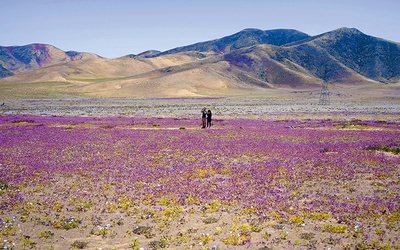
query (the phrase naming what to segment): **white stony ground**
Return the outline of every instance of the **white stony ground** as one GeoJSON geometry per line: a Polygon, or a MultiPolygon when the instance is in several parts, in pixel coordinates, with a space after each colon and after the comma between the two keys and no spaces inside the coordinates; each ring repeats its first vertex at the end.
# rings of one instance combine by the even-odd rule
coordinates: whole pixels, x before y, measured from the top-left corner
{"type": "Polygon", "coordinates": [[[242,97],[188,98],[149,98],[145,99],[133,98],[80,98],[58,99],[31,99],[13,100],[6,102],[0,108],[0,114],[24,114],[47,115],[88,116],[131,116],[166,117],[195,117],[199,115],[202,107],[213,110],[214,119],[238,119],[242,118],[261,119],[356,119],[379,120],[400,120],[400,98],[390,97],[365,100],[343,96],[332,97],[330,105],[320,105],[318,95],[311,93],[301,93],[295,96],[276,98],[264,98],[260,97],[249,99],[242,97]]]}

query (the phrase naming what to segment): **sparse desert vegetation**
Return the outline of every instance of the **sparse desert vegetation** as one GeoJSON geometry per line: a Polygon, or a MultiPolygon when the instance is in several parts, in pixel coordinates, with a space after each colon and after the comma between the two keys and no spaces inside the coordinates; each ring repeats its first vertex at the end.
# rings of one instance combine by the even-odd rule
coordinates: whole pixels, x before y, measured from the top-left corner
{"type": "Polygon", "coordinates": [[[283,89],[231,88],[218,94],[191,96],[181,92],[183,84],[173,85],[168,91],[173,94],[167,98],[152,96],[151,85],[136,89],[151,96],[107,98],[107,91],[102,92],[99,82],[89,83],[100,95],[94,97],[78,91],[72,83],[2,83],[0,87],[0,180],[0,247],[6,249],[283,249],[399,249],[399,149],[400,141],[398,84],[366,83],[362,85],[330,85],[331,105],[317,105],[321,88],[283,89]],[[200,129],[200,109],[205,106],[213,111],[214,125],[211,129],[200,129]]]}
{"type": "MultiPolygon", "coordinates": [[[[112,250],[117,249],[150,250],[163,249],[227,250],[238,249],[267,250],[287,249],[400,250],[400,43],[365,34],[356,28],[344,27],[314,35],[291,29],[264,30],[249,28],[227,36],[162,51],[152,49],[131,55],[144,44],[161,47],[216,32],[230,30],[229,23],[238,25],[237,12],[244,21],[273,19],[277,22],[336,20],[332,15],[339,13],[342,18],[348,15],[329,4],[302,3],[298,4],[243,4],[235,13],[235,3],[187,4],[189,1],[144,4],[151,1],[112,1],[82,1],[31,1],[33,5],[10,2],[2,5],[7,31],[2,32],[12,38],[7,44],[27,39],[48,39],[64,47],[101,48],[105,51],[130,51],[118,58],[107,58],[89,52],[65,51],[49,44],[36,43],[25,45],[0,46],[0,249],[112,250]],[[200,109],[212,110],[213,126],[201,129],[200,109]],[[319,18],[310,16],[310,8],[319,18]]],[[[357,8],[357,18],[346,3],[355,26],[364,12],[374,24],[362,27],[382,27],[380,34],[394,30],[393,21],[381,23],[379,19],[394,19],[395,2],[373,11],[359,4],[351,5],[357,8]]],[[[263,21],[272,27],[281,26],[263,21]]]]}
{"type": "Polygon", "coordinates": [[[361,119],[343,119],[349,114],[334,112],[336,119],[315,119],[303,118],[289,119],[283,114],[280,119],[272,119],[224,118],[215,119],[213,129],[200,129],[199,118],[182,116],[173,117],[116,116],[112,117],[62,115],[32,115],[16,114],[0,116],[1,143],[0,148],[0,193],[1,197],[0,228],[1,248],[7,249],[291,249],[399,249],[399,163],[400,129],[398,121],[391,119],[399,113],[393,112],[383,120],[361,119]]]}

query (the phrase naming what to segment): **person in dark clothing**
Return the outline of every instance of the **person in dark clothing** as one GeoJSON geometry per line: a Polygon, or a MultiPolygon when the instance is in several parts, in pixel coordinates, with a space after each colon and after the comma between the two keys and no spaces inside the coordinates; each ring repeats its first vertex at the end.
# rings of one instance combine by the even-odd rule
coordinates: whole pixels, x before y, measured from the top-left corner
{"type": "Polygon", "coordinates": [[[202,116],[202,128],[206,128],[207,114],[206,108],[205,107],[201,110],[202,116]]]}
{"type": "Polygon", "coordinates": [[[212,120],[212,114],[211,110],[208,110],[207,113],[207,126],[206,124],[207,128],[211,128],[212,122],[211,124],[212,120]]]}

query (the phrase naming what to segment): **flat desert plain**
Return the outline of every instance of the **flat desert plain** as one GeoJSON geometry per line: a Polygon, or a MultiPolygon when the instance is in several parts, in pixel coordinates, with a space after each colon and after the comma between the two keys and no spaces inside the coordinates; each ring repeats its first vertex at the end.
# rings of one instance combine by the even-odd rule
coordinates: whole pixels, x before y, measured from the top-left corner
{"type": "Polygon", "coordinates": [[[389,85],[331,88],[330,105],[318,105],[320,94],[318,90],[275,90],[226,96],[151,98],[111,98],[76,96],[54,96],[36,98],[1,96],[4,103],[0,108],[0,248],[7,249],[400,249],[399,173],[400,119],[400,88],[398,84],[389,85]],[[201,129],[200,111],[203,106],[213,111],[213,125],[211,129],[201,129]]]}

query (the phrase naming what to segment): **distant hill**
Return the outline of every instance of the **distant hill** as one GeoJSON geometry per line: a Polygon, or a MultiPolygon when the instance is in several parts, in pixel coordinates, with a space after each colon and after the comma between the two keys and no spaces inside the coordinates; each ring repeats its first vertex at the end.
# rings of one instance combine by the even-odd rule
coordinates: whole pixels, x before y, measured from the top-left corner
{"type": "Polygon", "coordinates": [[[7,46],[9,47],[0,46],[0,77],[9,76],[20,72],[29,71],[61,63],[91,58],[97,58],[100,56],[90,53],[85,53],[73,51],[65,52],[51,45],[43,44],[29,44],[31,45],[19,46],[7,46]]]}
{"type": "Polygon", "coordinates": [[[398,81],[400,77],[400,44],[391,42],[383,39],[366,35],[356,29],[341,28],[321,35],[314,39],[314,44],[331,55],[333,57],[339,62],[358,73],[368,78],[384,82],[398,81]]]}
{"type": "Polygon", "coordinates": [[[299,31],[282,29],[266,31],[254,29],[246,29],[233,35],[218,39],[177,48],[151,55],[151,57],[156,57],[161,55],[187,52],[212,52],[225,54],[225,60],[229,61],[232,66],[244,70],[261,81],[272,82],[289,85],[303,85],[294,83],[299,79],[289,72],[289,68],[294,73],[302,72],[326,82],[352,83],[362,81],[364,77],[372,80],[389,83],[400,81],[400,44],[369,36],[353,28],[341,28],[313,37],[299,31]]]}
{"type": "MultiPolygon", "coordinates": [[[[268,30],[246,29],[235,34],[218,39],[176,48],[162,52],[151,50],[135,55],[131,54],[120,58],[108,59],[94,54],[69,51],[65,52],[51,45],[33,44],[24,46],[0,47],[0,92],[2,83],[7,83],[7,91],[13,94],[12,83],[17,83],[19,93],[27,83],[39,83],[41,93],[50,93],[95,96],[135,97],[202,96],[235,95],[239,93],[254,93],[261,90],[282,88],[289,89],[319,89],[322,83],[350,85],[360,85],[373,82],[378,83],[400,83],[400,44],[367,35],[354,28],[341,28],[315,36],[310,36],[299,31],[287,29],[268,30]],[[55,83],[63,83],[56,88],[51,86],[55,83]]],[[[32,86],[27,86],[31,91],[25,94],[33,93],[32,86]]]]}
{"type": "Polygon", "coordinates": [[[246,29],[244,30],[229,36],[214,40],[205,42],[201,42],[191,45],[176,48],[155,54],[151,55],[152,57],[161,55],[192,51],[203,52],[227,53],[235,50],[256,45],[263,44],[267,44],[279,46],[294,42],[303,40],[310,37],[310,36],[304,33],[295,30],[287,29],[283,29],[269,30],[265,31],[257,29],[246,29]]]}

